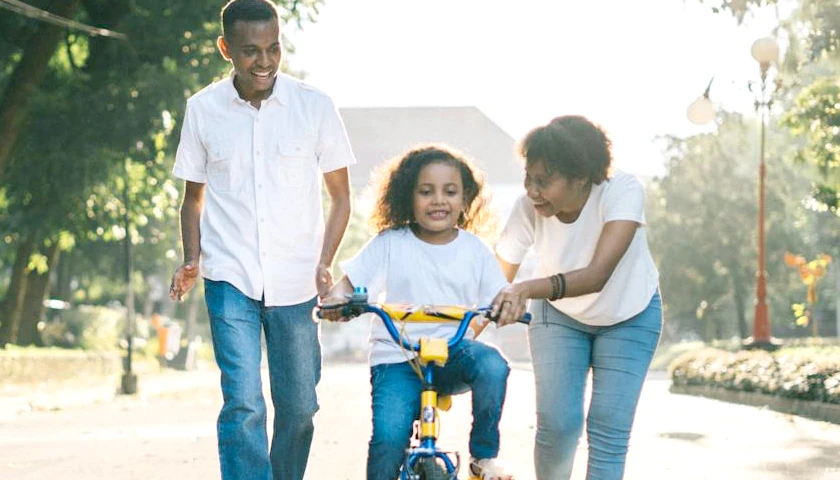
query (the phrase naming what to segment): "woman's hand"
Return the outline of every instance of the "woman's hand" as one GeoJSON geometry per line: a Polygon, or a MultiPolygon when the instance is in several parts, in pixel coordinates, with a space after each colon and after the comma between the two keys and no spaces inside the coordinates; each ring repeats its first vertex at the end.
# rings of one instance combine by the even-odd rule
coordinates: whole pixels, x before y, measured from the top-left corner
{"type": "Polygon", "coordinates": [[[523,317],[526,311],[529,294],[527,286],[522,283],[514,283],[504,288],[497,294],[492,303],[492,316],[498,316],[497,326],[502,326],[514,323],[523,317]]]}

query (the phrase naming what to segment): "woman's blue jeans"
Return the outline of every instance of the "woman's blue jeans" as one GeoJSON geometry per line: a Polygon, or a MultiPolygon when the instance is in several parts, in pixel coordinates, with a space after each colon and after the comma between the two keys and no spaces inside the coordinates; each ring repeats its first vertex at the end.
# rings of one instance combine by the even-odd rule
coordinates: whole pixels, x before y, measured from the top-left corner
{"type": "Polygon", "coordinates": [[[321,376],[321,356],[318,325],[310,319],[315,299],[296,305],[266,308],[264,302],[249,298],[229,283],[205,280],[205,297],[208,309],[215,357],[221,372],[221,385],[224,403],[217,421],[218,443],[222,480],[303,480],[314,430],[313,417],[318,409],[316,386],[321,376]],[[266,426],[267,415],[260,374],[261,350],[261,331],[265,332],[270,388],[274,411],[273,434],[269,453],[266,426]]]}
{"type": "Polygon", "coordinates": [[[585,423],[589,448],[586,480],[617,480],[623,478],[630,433],[641,389],[660,335],[662,324],[661,300],[657,291],[644,311],[629,319],[608,327],[594,327],[580,323],[562,313],[543,300],[533,301],[531,308],[533,319],[528,331],[536,384],[537,429],[535,447],[535,464],[537,480],[564,480],[570,478],[577,445],[584,426],[584,391],[590,369],[592,373],[592,388],[591,401],[585,423]]]}
{"type": "MultiPolygon", "coordinates": [[[[499,427],[506,390],[507,380],[510,370],[506,360],[496,348],[474,340],[463,340],[451,350],[446,365],[435,370],[435,386],[440,394],[449,395],[462,393],[472,390],[472,407],[473,421],[469,445],[470,454],[474,458],[497,458],[499,447],[499,427]]],[[[382,364],[371,367],[373,433],[369,446],[367,469],[367,480],[394,480],[397,476],[410,441],[413,422],[419,415],[422,381],[407,362],[392,364],[382,364]]]]}

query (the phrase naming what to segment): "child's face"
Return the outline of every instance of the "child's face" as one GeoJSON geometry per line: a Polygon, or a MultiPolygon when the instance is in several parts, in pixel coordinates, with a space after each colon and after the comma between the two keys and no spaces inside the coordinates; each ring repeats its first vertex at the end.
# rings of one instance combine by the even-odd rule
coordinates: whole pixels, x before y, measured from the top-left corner
{"type": "Polygon", "coordinates": [[[462,179],[459,170],[454,166],[438,163],[432,163],[423,167],[420,172],[413,193],[413,214],[417,225],[416,234],[420,239],[429,243],[444,244],[454,239],[457,234],[456,227],[458,219],[464,208],[464,191],[462,179]]]}

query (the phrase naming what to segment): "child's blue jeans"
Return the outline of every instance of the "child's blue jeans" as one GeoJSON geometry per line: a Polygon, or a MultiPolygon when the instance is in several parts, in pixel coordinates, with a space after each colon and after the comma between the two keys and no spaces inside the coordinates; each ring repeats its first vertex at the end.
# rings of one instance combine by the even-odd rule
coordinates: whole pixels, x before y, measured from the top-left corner
{"type": "Polygon", "coordinates": [[[535,375],[537,402],[537,427],[535,451],[536,476],[538,480],[562,480],[570,478],[577,445],[584,426],[584,396],[588,373],[592,371],[592,395],[585,423],[589,447],[587,480],[620,480],[623,475],[630,433],[639,397],[662,327],[661,299],[657,291],[644,311],[629,319],[608,327],[594,327],[577,322],[542,300],[534,301],[531,306],[533,317],[528,333],[535,375]]]}
{"type": "MultiPolygon", "coordinates": [[[[499,426],[506,390],[507,380],[510,370],[506,360],[496,348],[477,341],[465,339],[451,350],[447,364],[435,370],[435,386],[440,394],[448,395],[462,393],[472,390],[472,407],[473,419],[469,448],[472,458],[497,458],[499,447],[499,426]]],[[[419,413],[422,381],[407,362],[393,364],[380,364],[371,368],[373,434],[369,446],[367,469],[367,480],[394,480],[397,476],[410,440],[413,422],[419,413]]]]}

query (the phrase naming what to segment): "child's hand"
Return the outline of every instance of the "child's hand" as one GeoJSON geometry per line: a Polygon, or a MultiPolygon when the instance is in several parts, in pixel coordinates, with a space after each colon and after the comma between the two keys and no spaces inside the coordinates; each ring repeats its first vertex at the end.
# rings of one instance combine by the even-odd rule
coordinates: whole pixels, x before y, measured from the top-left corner
{"type": "Polygon", "coordinates": [[[318,307],[320,311],[320,317],[331,321],[344,322],[351,320],[343,314],[344,307],[347,305],[347,299],[342,297],[327,297],[322,300],[322,304],[318,307]]]}

